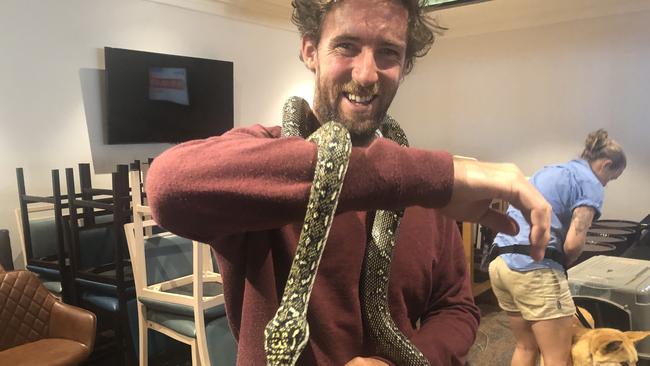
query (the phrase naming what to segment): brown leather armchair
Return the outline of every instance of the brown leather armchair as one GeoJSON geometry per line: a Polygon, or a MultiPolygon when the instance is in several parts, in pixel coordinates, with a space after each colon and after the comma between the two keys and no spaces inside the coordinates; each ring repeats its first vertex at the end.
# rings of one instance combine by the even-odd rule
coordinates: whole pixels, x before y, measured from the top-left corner
{"type": "Polygon", "coordinates": [[[36,275],[27,271],[0,272],[0,364],[13,366],[24,365],[77,365],[87,359],[94,346],[96,326],[96,318],[93,313],[58,301],[40,282],[36,275]]]}

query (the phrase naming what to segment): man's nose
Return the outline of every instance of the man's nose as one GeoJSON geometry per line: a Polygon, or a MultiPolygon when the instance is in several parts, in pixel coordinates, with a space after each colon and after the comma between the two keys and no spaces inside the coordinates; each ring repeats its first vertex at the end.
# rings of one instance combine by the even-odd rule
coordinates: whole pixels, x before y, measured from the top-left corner
{"type": "Polygon", "coordinates": [[[352,77],[355,82],[364,87],[372,85],[378,81],[378,70],[374,54],[372,50],[364,49],[357,55],[352,73],[352,77]]]}

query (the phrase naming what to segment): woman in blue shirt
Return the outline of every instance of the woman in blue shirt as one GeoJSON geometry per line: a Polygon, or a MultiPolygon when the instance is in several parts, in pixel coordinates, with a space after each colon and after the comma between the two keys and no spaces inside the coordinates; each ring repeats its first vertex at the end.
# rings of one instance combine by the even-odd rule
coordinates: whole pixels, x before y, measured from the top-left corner
{"type": "Polygon", "coordinates": [[[541,351],[546,366],[571,365],[570,356],[572,315],[576,312],[563,268],[574,262],[581,255],[585,242],[586,234],[593,220],[600,216],[603,203],[604,189],[608,182],[618,178],[626,167],[626,157],[620,145],[608,136],[606,130],[600,129],[588,135],[581,158],[561,164],[548,166],[535,173],[530,180],[552,206],[551,237],[544,259],[536,263],[528,254],[530,227],[520,211],[511,207],[507,212],[521,226],[517,236],[498,234],[494,241],[501,254],[490,265],[489,270],[492,287],[502,309],[506,311],[517,343],[512,359],[512,365],[535,365],[541,351]]]}

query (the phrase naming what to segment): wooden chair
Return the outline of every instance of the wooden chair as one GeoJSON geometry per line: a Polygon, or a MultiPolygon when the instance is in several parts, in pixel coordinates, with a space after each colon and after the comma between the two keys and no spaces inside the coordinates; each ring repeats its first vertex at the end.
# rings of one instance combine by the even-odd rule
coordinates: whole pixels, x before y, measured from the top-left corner
{"type": "Polygon", "coordinates": [[[152,229],[158,225],[152,220],[150,208],[143,205],[142,180],[139,169],[132,169],[130,173],[132,198],[133,222],[124,225],[133,268],[138,301],[139,341],[139,364],[143,366],[148,364],[148,329],[154,330],[191,346],[192,365],[234,365],[236,358],[236,344],[228,327],[225,313],[221,275],[213,270],[213,263],[209,246],[167,232],[155,233],[152,229]]]}

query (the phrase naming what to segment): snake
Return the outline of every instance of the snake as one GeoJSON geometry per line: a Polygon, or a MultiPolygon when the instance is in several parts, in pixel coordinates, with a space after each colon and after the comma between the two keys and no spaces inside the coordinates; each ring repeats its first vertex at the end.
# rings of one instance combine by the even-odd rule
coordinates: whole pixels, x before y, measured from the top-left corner
{"type": "MultiPolygon", "coordinates": [[[[310,296],[338,203],[347,169],[352,148],[350,134],[342,124],[332,120],[323,124],[312,134],[306,120],[311,110],[308,103],[300,97],[291,97],[284,103],[282,118],[282,137],[301,137],[317,145],[316,164],[305,215],[295,253],[279,306],[273,318],[269,321],[264,330],[264,347],[268,366],[294,366],[309,340],[309,330],[307,312],[310,296]]],[[[401,366],[430,365],[422,353],[397,327],[389,312],[388,299],[388,285],[392,258],[403,210],[391,211],[377,209],[366,244],[360,280],[360,294],[361,310],[364,326],[373,342],[377,355],[391,360],[401,366]]],[[[380,124],[378,135],[392,140],[404,147],[408,147],[408,141],[404,132],[393,118],[386,114],[380,124]]]]}

